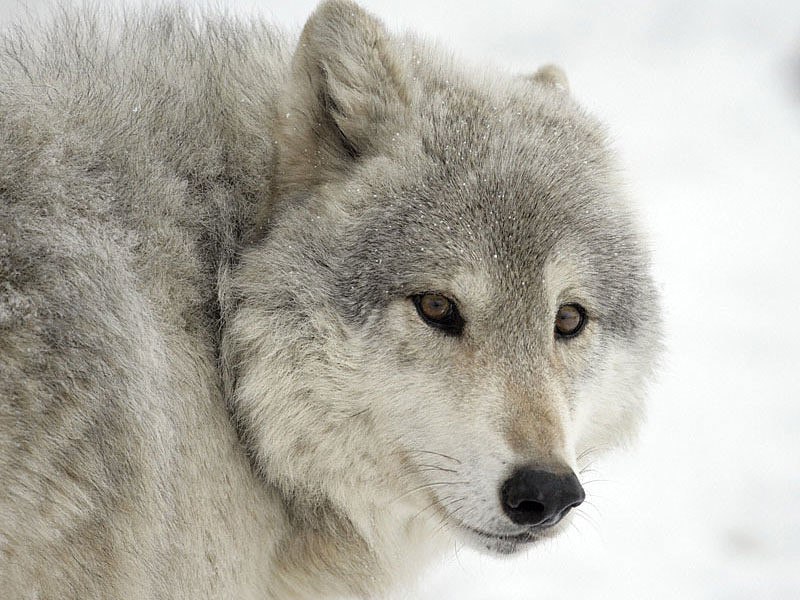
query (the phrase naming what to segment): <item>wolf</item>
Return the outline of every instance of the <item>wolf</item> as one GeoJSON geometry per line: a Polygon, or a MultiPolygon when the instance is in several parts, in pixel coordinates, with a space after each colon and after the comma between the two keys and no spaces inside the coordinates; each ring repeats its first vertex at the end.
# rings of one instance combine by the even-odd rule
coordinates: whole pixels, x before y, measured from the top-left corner
{"type": "Polygon", "coordinates": [[[167,7],[114,16],[65,11],[50,24],[23,25],[2,34],[0,71],[0,587],[5,598],[374,598],[410,580],[456,543],[503,555],[519,552],[563,531],[586,496],[580,473],[593,459],[634,436],[660,345],[659,303],[647,247],[602,125],[575,103],[561,69],[547,65],[528,77],[460,64],[441,48],[411,34],[390,33],[378,19],[348,0],[327,0],[311,15],[298,38],[267,24],[167,7]]]}

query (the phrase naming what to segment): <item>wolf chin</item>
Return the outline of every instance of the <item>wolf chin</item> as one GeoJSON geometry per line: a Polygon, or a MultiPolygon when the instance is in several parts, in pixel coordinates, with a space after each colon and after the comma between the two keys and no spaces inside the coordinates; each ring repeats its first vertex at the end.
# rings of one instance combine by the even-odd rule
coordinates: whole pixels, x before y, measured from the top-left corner
{"type": "Polygon", "coordinates": [[[617,166],[601,125],[575,104],[561,70],[546,66],[528,77],[458,66],[445,52],[411,35],[391,35],[377,19],[345,0],[322,3],[296,39],[269,26],[171,9],[114,17],[65,13],[52,24],[23,26],[1,35],[0,72],[0,587],[7,598],[274,598],[373,597],[409,579],[438,554],[461,542],[498,555],[518,552],[564,529],[585,497],[579,474],[588,463],[633,435],[659,343],[659,312],[646,248],[620,186],[617,166]]]}

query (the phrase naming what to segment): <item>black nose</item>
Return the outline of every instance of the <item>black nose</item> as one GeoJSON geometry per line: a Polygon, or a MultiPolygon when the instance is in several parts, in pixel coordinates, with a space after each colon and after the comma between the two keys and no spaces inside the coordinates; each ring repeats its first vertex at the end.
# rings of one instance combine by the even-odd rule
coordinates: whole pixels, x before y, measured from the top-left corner
{"type": "Polygon", "coordinates": [[[516,471],[501,487],[500,494],[503,510],[513,522],[522,525],[553,525],[562,519],[569,510],[581,504],[585,498],[584,490],[573,472],[561,473],[525,468],[516,471]]]}

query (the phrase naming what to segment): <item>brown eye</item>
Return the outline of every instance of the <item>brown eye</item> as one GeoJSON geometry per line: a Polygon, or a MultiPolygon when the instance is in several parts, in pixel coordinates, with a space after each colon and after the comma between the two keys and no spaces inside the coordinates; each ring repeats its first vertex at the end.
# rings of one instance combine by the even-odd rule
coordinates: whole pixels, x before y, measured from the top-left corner
{"type": "Polygon", "coordinates": [[[555,332],[558,337],[572,337],[577,335],[584,327],[586,320],[586,313],[584,308],[578,304],[565,304],[560,307],[557,312],[555,322],[555,332]]]}
{"type": "Polygon", "coordinates": [[[428,325],[442,330],[446,333],[453,335],[461,335],[464,325],[464,321],[460,314],[456,305],[452,300],[441,294],[431,292],[417,295],[411,297],[417,309],[420,318],[428,325]]]}
{"type": "Polygon", "coordinates": [[[452,309],[452,305],[449,299],[443,296],[436,294],[425,294],[420,299],[420,309],[426,318],[436,321],[442,320],[449,314],[452,309]]]}

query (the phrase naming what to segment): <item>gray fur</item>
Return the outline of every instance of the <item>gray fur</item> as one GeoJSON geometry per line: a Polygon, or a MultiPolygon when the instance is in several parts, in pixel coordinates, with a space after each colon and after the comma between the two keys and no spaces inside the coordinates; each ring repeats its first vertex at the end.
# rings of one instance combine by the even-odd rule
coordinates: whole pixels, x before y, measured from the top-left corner
{"type": "Polygon", "coordinates": [[[336,0],[322,4],[297,40],[275,28],[170,9],[130,16],[61,15],[54,24],[23,27],[0,37],[0,589],[14,598],[160,597],[269,598],[368,597],[398,583],[456,538],[501,553],[518,549],[492,494],[515,463],[579,469],[591,455],[619,444],[635,431],[647,378],[658,348],[658,304],[643,243],[619,187],[616,166],[601,126],[570,99],[563,73],[551,66],[528,78],[462,70],[439,49],[411,36],[394,36],[352,3],[336,0]],[[463,337],[452,340],[422,323],[408,297],[429,290],[456,296],[467,323],[463,337]],[[553,318],[560,302],[583,302],[590,316],[585,333],[571,340],[553,340],[553,318]],[[477,540],[464,526],[498,532],[495,541],[477,540]]]}

